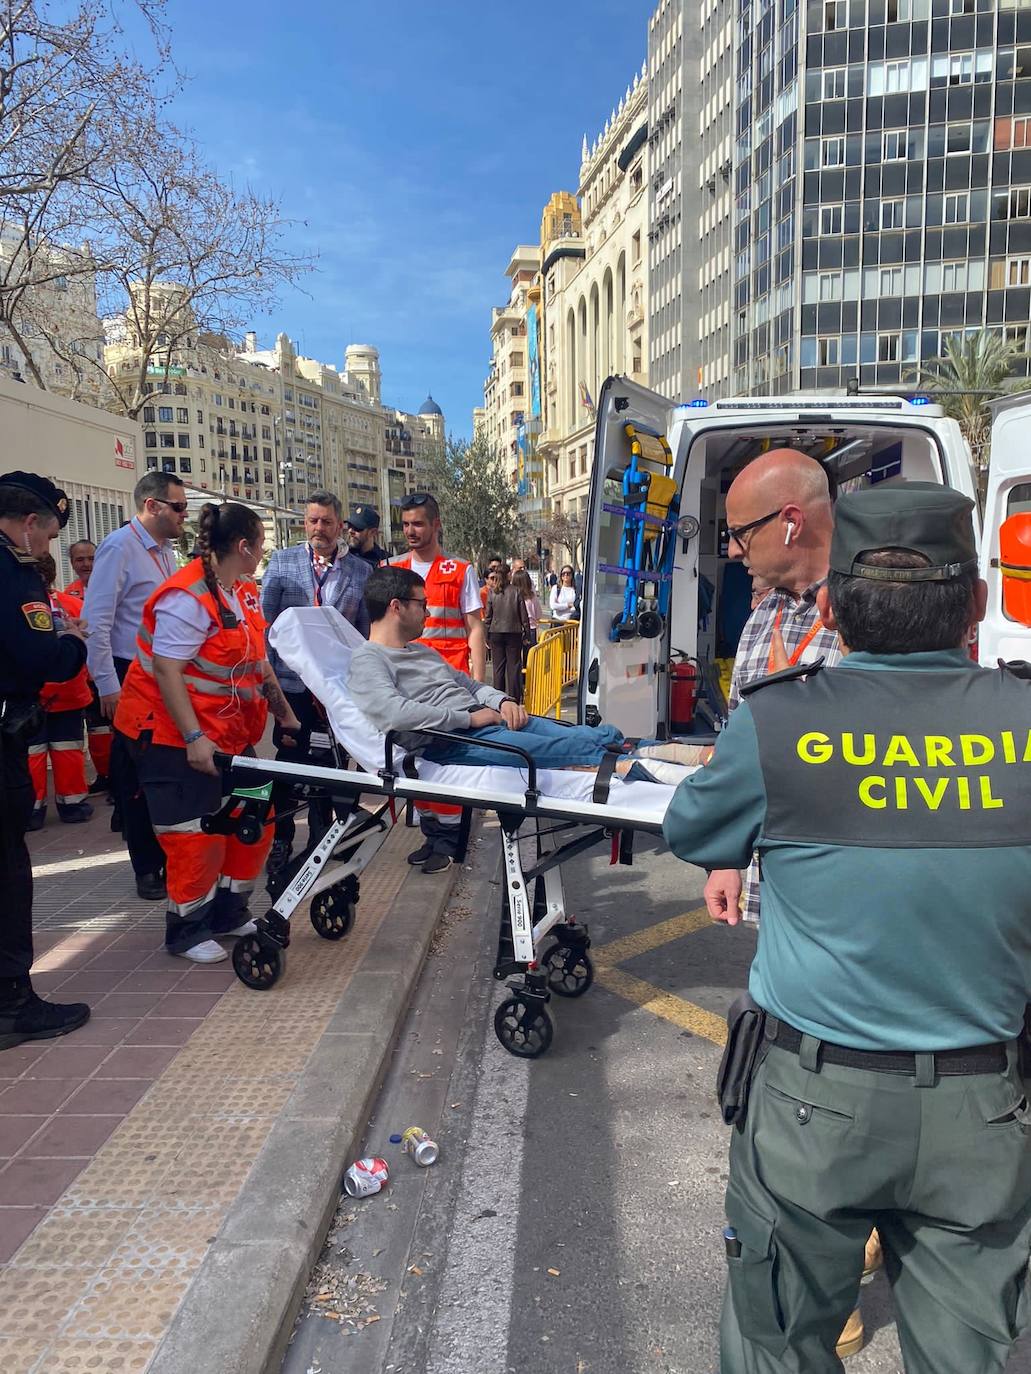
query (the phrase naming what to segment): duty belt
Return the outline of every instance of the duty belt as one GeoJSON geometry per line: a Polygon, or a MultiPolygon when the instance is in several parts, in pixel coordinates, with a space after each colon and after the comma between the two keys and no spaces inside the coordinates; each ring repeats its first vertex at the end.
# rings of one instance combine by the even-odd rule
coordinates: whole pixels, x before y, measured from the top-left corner
{"type": "MultiPolygon", "coordinates": [[[[1000,1072],[1006,1069],[1007,1055],[1005,1043],[993,1043],[959,1049],[918,1052],[860,1050],[820,1040],[819,1045],[819,1062],[871,1071],[916,1076],[918,1059],[933,1058],[936,1073],[943,1076],[971,1075],[1000,1072]]],[[[796,1053],[800,1048],[804,1033],[772,1016],[767,1015],[765,1037],[778,1047],[796,1053]]]]}

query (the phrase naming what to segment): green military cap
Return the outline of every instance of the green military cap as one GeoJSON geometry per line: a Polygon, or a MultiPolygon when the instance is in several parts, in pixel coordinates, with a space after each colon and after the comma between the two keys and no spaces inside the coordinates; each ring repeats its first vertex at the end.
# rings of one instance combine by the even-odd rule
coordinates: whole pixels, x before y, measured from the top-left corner
{"type": "Polygon", "coordinates": [[[928,482],[901,481],[887,483],[840,496],[835,507],[835,522],[830,554],[830,570],[846,575],[891,582],[948,581],[978,567],[972,514],[974,501],[950,487],[928,482]],[[931,565],[925,568],[903,569],[869,566],[858,561],[862,555],[884,550],[904,550],[925,556],[931,565]]]}
{"type": "Polygon", "coordinates": [[[67,494],[49,479],[40,475],[20,470],[0,474],[0,486],[13,487],[30,493],[40,499],[58,520],[62,530],[66,525],[71,514],[67,494]]]}

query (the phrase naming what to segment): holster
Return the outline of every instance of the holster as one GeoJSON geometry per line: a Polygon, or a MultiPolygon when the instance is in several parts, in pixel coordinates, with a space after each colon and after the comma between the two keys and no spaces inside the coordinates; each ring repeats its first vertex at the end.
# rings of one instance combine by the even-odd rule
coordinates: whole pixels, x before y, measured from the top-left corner
{"type": "Polygon", "coordinates": [[[759,1056],[763,1045],[766,1014],[746,990],[740,994],[730,1006],[727,1016],[728,1033],[726,1045],[717,1076],[717,1097],[724,1122],[728,1125],[741,1125],[746,1118],[751,1082],[759,1061],[759,1056]]]}
{"type": "Polygon", "coordinates": [[[0,706],[0,736],[12,740],[27,736],[37,729],[43,716],[43,709],[38,700],[24,702],[16,702],[4,701],[0,706]]]}

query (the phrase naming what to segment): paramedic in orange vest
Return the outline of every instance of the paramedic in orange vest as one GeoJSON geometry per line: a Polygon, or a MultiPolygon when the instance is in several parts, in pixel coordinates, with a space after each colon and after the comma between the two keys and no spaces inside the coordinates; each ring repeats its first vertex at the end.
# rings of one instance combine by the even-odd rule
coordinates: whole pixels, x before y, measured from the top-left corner
{"type": "MultiPolygon", "coordinates": [[[[85,712],[88,750],[97,776],[88,789],[89,794],[107,793],[110,788],[110,759],[113,740],[112,726],[101,710],[96,686],[90,678],[91,700],[85,712]]],[[[65,587],[64,596],[77,598],[80,614],[96,555],[96,546],[88,538],[74,542],[68,549],[69,562],[77,577],[65,587]]]]}
{"type": "MultiPolygon", "coordinates": [[[[87,670],[84,665],[72,679],[61,683],[44,683],[40,693],[40,701],[44,714],[38,729],[29,737],[28,752],[29,771],[35,794],[34,808],[27,829],[33,831],[43,828],[47,810],[47,768],[48,754],[53,774],[56,806],[59,817],[64,823],[80,823],[90,820],[94,810],[87,800],[84,739],[84,714],[91,701],[91,690],[87,670]]],[[[57,573],[55,561],[48,553],[37,558],[39,570],[47,586],[53,619],[59,629],[63,621],[80,619],[83,602],[54,589],[57,573]]]]}
{"type": "Polygon", "coordinates": [[[213,760],[214,751],[251,755],[265,728],[269,708],[283,727],[300,729],[265,656],[264,621],[253,575],[260,562],[265,533],[259,516],[245,505],[205,505],[200,511],[198,537],[200,555],[156,589],[146,603],[135,656],[123,684],[115,720],[116,729],[128,738],[159,843],[165,855],[167,880],[166,951],[204,964],[228,957],[214,937],[248,935],[256,929],[248,917],[247,899],[262,869],[274,835],[268,825],[259,844],[245,845],[234,836],[203,834],[200,819],[218,810],[223,800],[223,779],[213,760]]]}
{"type": "MultiPolygon", "coordinates": [[[[429,492],[415,492],[401,502],[403,532],[409,553],[391,560],[391,565],[407,568],[423,577],[426,587],[427,612],[424,631],[418,642],[437,651],[454,667],[483,683],[486,679],[486,645],[482,617],[483,603],[475,566],[442,553],[440,542],[441,524],[438,502],[429,492]]],[[[428,873],[442,872],[464,856],[469,818],[460,807],[437,804],[417,804],[424,844],[408,856],[408,862],[428,873]]]]}

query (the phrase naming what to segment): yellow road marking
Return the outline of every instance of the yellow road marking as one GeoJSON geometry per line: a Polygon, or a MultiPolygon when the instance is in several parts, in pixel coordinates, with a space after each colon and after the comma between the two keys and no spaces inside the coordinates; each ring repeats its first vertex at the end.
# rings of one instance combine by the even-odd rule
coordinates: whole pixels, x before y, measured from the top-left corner
{"type": "Polygon", "coordinates": [[[595,966],[595,980],[609,991],[635,1004],[645,1010],[719,1046],[726,1044],[726,1025],[722,1018],[674,994],[665,991],[624,971],[618,964],[690,934],[710,924],[711,920],[704,906],[592,949],[595,966]]]}
{"type": "Polygon", "coordinates": [[[592,956],[596,962],[611,965],[621,964],[634,957],[653,950],[711,924],[707,909],[703,906],[600,946],[592,946],[592,956]]]}
{"type": "Polygon", "coordinates": [[[720,1047],[726,1043],[726,1026],[722,1019],[675,995],[664,991],[619,969],[604,966],[596,970],[595,981],[608,990],[636,1004],[643,1009],[679,1027],[709,1040],[720,1047]]]}

